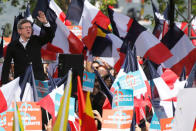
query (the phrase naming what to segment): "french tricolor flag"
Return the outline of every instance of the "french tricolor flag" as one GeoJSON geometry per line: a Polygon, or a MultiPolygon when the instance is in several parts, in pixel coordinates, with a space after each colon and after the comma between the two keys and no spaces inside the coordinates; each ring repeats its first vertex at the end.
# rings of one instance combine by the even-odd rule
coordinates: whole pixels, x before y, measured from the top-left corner
{"type": "Polygon", "coordinates": [[[130,27],[133,20],[133,19],[127,16],[120,13],[115,12],[110,8],[108,6],[108,13],[111,23],[114,34],[120,37],[125,38],[128,32],[130,27]]]}
{"type": "Polygon", "coordinates": [[[90,28],[93,27],[93,24],[96,24],[105,29],[108,29],[108,27],[110,23],[110,21],[108,17],[104,15],[101,11],[90,3],[89,4],[88,0],[85,0],[84,3],[84,5],[82,15],[80,20],[79,25],[82,26],[82,37],[84,40],[84,44],[87,45],[91,45],[94,43],[87,43],[89,42],[85,40],[88,38],[86,38],[90,32],[90,28]]]}
{"type": "Polygon", "coordinates": [[[0,109],[0,113],[4,112],[5,111],[10,107],[12,102],[15,98],[15,90],[19,90],[17,89],[20,88],[19,83],[20,78],[19,77],[10,82],[4,85],[0,88],[0,102],[1,100],[0,109]]]}
{"type": "Polygon", "coordinates": [[[60,101],[63,95],[64,91],[64,84],[61,85],[61,86],[57,88],[52,90],[52,92],[40,100],[38,103],[40,106],[50,113],[53,119],[54,120],[55,120],[58,113],[58,112],[60,105],[60,101]]]}
{"type": "Polygon", "coordinates": [[[146,28],[139,24],[136,20],[132,19],[132,22],[128,33],[126,37],[130,43],[132,47],[134,46],[136,47],[136,51],[137,55],[145,58],[149,58],[152,61],[157,64],[159,64],[165,61],[172,56],[172,55],[169,49],[154,36],[153,34],[146,30],[146,28]]]}
{"type": "Polygon", "coordinates": [[[196,49],[195,47],[190,40],[186,34],[185,35],[183,31],[181,31],[175,24],[174,27],[169,29],[169,30],[166,34],[161,41],[168,47],[173,55],[173,56],[163,63],[163,67],[169,68],[173,71],[179,76],[184,66],[186,69],[187,76],[189,74],[193,66],[196,61],[196,49]]]}
{"type": "Polygon", "coordinates": [[[135,46],[137,55],[143,57],[148,58],[157,64],[159,64],[163,62],[172,56],[172,55],[168,48],[157,39],[152,33],[148,32],[146,28],[141,25],[134,19],[129,18],[129,17],[119,13],[113,11],[112,9],[108,8],[109,14],[110,14],[111,23],[113,24],[113,28],[114,30],[117,29],[116,31],[118,31],[120,37],[125,37],[126,40],[130,42],[131,46],[131,47],[135,46]],[[112,15],[113,18],[111,18],[112,15]]]}
{"type": "Polygon", "coordinates": [[[65,24],[66,24],[66,20],[65,22],[64,19],[65,16],[60,8],[55,2],[54,0],[48,0],[50,1],[44,0],[38,0],[36,7],[33,13],[33,17],[36,17],[38,11],[41,10],[45,12],[47,18],[51,25],[52,26],[56,27],[55,33],[55,37],[53,39],[51,43],[57,47],[62,49],[63,51],[63,53],[74,54],[81,54],[83,49],[83,44],[79,39],[79,38],[72,33],[67,27],[65,24]]]}

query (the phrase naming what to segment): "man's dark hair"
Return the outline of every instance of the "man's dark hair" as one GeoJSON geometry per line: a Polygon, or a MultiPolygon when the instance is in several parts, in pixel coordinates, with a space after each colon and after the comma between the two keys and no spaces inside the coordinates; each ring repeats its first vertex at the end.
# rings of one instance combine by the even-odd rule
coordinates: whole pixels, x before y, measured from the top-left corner
{"type": "Polygon", "coordinates": [[[32,22],[29,20],[25,19],[21,19],[21,21],[20,19],[17,25],[17,29],[22,29],[22,25],[26,23],[30,23],[32,26],[32,22]]]}

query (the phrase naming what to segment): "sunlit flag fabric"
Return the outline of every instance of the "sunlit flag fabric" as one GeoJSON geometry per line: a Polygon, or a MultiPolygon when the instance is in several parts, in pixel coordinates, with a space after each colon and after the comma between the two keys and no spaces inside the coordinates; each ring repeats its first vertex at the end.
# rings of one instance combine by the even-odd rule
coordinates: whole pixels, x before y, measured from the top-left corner
{"type": "Polygon", "coordinates": [[[58,113],[58,111],[60,104],[60,98],[62,98],[64,90],[64,84],[60,86],[61,87],[55,88],[53,89],[52,92],[40,100],[38,103],[41,107],[51,114],[51,115],[53,119],[53,123],[56,119],[56,117],[58,113]]]}
{"type": "Polygon", "coordinates": [[[172,57],[171,57],[163,63],[162,62],[163,67],[168,68],[169,68],[173,71],[179,76],[184,66],[185,66],[187,75],[189,74],[193,66],[196,61],[196,50],[195,46],[191,43],[190,39],[175,25],[174,24],[173,28],[170,28],[168,32],[165,35],[161,41],[168,47],[173,55],[172,57]]]}
{"type": "Polygon", "coordinates": [[[111,23],[114,34],[120,37],[125,38],[125,36],[126,36],[128,32],[130,27],[131,27],[131,22],[132,24],[133,19],[127,16],[120,13],[115,12],[110,8],[108,6],[108,13],[111,23]]]}
{"type": "Polygon", "coordinates": [[[80,127],[82,123],[81,119],[82,121],[82,117],[85,110],[85,100],[82,88],[80,76],[77,76],[77,80],[78,84],[77,86],[78,92],[78,109],[79,117],[79,121],[80,127]]]}
{"type": "Polygon", "coordinates": [[[164,34],[163,31],[164,24],[167,24],[164,22],[167,22],[168,18],[168,12],[169,6],[168,4],[166,8],[163,13],[163,14],[160,13],[154,3],[153,0],[151,0],[152,4],[153,11],[154,15],[155,22],[155,26],[153,30],[153,34],[159,39],[161,39],[164,34]]]}
{"type": "Polygon", "coordinates": [[[15,89],[16,91],[19,87],[20,89],[19,82],[20,78],[19,77],[15,79],[8,83],[4,85],[0,88],[0,102],[1,100],[0,109],[0,113],[5,111],[10,107],[12,102],[15,98],[15,89]]]}
{"type": "Polygon", "coordinates": [[[169,49],[162,43],[152,34],[146,30],[146,28],[139,24],[136,20],[132,20],[132,22],[128,33],[126,37],[126,38],[130,43],[132,47],[134,46],[136,47],[136,51],[137,55],[145,58],[149,58],[152,61],[157,64],[159,64],[165,61],[172,56],[172,55],[169,49]]]}
{"type": "Polygon", "coordinates": [[[162,79],[155,69],[150,61],[148,59],[147,63],[148,61],[148,66],[150,73],[150,75],[158,92],[160,99],[161,100],[166,100],[172,98],[172,94],[170,89],[163,79],[162,79]]]}
{"type": "Polygon", "coordinates": [[[24,76],[20,77],[19,77],[8,83],[4,85],[0,88],[0,100],[2,104],[1,104],[0,108],[0,112],[3,111],[7,110],[11,105],[11,103],[13,100],[20,101],[37,101],[38,98],[36,88],[35,90],[34,78],[31,65],[29,66],[26,71],[24,76]]]}
{"type": "Polygon", "coordinates": [[[68,80],[66,86],[65,90],[64,88],[64,93],[62,99],[58,112],[57,118],[54,125],[53,130],[65,131],[67,129],[68,121],[69,106],[71,94],[72,86],[72,72],[70,69],[68,75],[68,80]]]}
{"type": "Polygon", "coordinates": [[[24,131],[24,127],[22,122],[22,118],[19,110],[16,102],[14,102],[14,115],[13,128],[14,131],[24,131]]]}
{"type": "Polygon", "coordinates": [[[66,15],[67,15],[66,19],[71,20],[74,25],[78,25],[81,18],[82,13],[84,5],[84,0],[71,0],[71,2],[68,7],[68,9],[66,15]]]}
{"type": "Polygon", "coordinates": [[[49,21],[51,25],[51,26],[55,27],[56,26],[55,36],[52,41],[51,43],[56,46],[62,49],[63,51],[63,53],[76,54],[81,54],[83,49],[83,44],[79,39],[79,38],[72,33],[66,26],[64,23],[63,18],[63,13],[59,6],[56,4],[54,0],[50,0],[49,2],[46,2],[48,0],[38,0],[38,2],[34,11],[33,14],[35,14],[34,18],[36,15],[38,10],[43,10],[46,14],[46,16],[49,21]],[[41,2],[45,2],[43,3],[41,4],[48,4],[42,7],[41,7],[39,3],[41,2]]]}
{"type": "MultiPolygon", "coordinates": [[[[79,24],[81,27],[82,25],[82,38],[85,39],[85,38],[88,34],[89,32],[90,34],[89,30],[95,23],[105,29],[108,29],[108,25],[110,24],[110,21],[108,17],[104,15],[101,11],[90,3],[88,2],[90,1],[86,0],[84,2],[84,6],[81,18],[79,24]]],[[[87,41],[84,40],[85,45],[88,45],[87,41]]],[[[87,46],[87,47],[89,50],[91,49],[87,46]]]]}
{"type": "Polygon", "coordinates": [[[19,85],[20,87],[21,88],[17,88],[19,89],[15,91],[15,100],[18,101],[23,101],[23,102],[25,101],[34,102],[38,101],[38,96],[35,84],[34,73],[33,75],[32,65],[29,65],[26,70],[24,75],[20,77],[19,85]]]}
{"type": "Polygon", "coordinates": [[[86,98],[85,112],[83,114],[82,120],[82,124],[81,131],[97,131],[97,129],[95,123],[94,115],[93,115],[91,103],[90,98],[90,92],[88,92],[86,98]]]}

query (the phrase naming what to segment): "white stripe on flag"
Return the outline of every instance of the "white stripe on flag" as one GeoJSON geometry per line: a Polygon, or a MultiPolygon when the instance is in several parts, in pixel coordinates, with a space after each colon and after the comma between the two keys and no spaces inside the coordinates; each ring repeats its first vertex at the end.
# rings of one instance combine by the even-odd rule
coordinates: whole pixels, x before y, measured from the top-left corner
{"type": "Polygon", "coordinates": [[[52,44],[62,49],[64,53],[70,53],[69,50],[69,46],[68,42],[67,37],[69,34],[66,30],[65,28],[67,27],[60,21],[61,20],[57,18],[56,20],[57,28],[55,33],[55,37],[53,39],[52,44]]]}
{"type": "Polygon", "coordinates": [[[195,49],[195,48],[188,37],[187,35],[186,37],[185,33],[181,38],[170,51],[172,52],[173,56],[168,59],[168,60],[163,63],[163,66],[167,68],[171,68],[171,67],[179,62],[185,57],[194,49],[195,49]]]}
{"type": "Polygon", "coordinates": [[[127,33],[128,29],[128,24],[130,20],[131,19],[127,16],[119,13],[114,12],[113,15],[113,20],[115,21],[116,25],[117,28],[119,33],[120,37],[125,37],[127,33]]]}
{"type": "Polygon", "coordinates": [[[154,36],[149,32],[147,31],[143,31],[138,37],[136,41],[135,40],[136,51],[137,55],[143,57],[149,49],[155,46],[161,42],[154,36]]]}
{"type": "Polygon", "coordinates": [[[85,0],[82,14],[81,19],[79,23],[80,26],[82,26],[82,37],[84,37],[88,35],[88,31],[89,27],[93,26],[92,25],[91,23],[94,18],[95,18],[99,11],[96,7],[89,3],[88,0],[85,0]]]}

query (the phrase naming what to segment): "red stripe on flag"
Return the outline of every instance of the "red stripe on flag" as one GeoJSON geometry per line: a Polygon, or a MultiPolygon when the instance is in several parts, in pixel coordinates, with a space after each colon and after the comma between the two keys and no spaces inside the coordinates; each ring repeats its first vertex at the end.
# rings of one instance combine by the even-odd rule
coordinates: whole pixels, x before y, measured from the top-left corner
{"type": "Polygon", "coordinates": [[[180,75],[184,66],[186,67],[186,74],[187,76],[190,72],[193,66],[196,61],[196,49],[193,50],[185,57],[171,68],[170,69],[175,72],[178,76],[180,75]]]}
{"type": "Polygon", "coordinates": [[[92,47],[96,38],[97,34],[97,27],[98,26],[94,25],[88,29],[88,35],[83,38],[82,40],[88,49],[89,50],[91,50],[92,47]]]}
{"type": "Polygon", "coordinates": [[[149,58],[149,59],[157,64],[160,64],[165,61],[172,56],[171,52],[170,51],[164,44],[160,43],[151,48],[145,53],[144,58],[149,58]]]}
{"type": "Polygon", "coordinates": [[[127,27],[127,32],[128,32],[133,22],[133,19],[130,19],[127,25],[128,29],[127,27]]]}
{"type": "Polygon", "coordinates": [[[167,22],[165,20],[164,22],[162,35],[162,39],[168,31],[169,30],[169,26],[167,22]]]}
{"type": "Polygon", "coordinates": [[[4,96],[4,95],[0,89],[0,103],[1,101],[0,108],[0,113],[1,113],[7,110],[8,106],[7,107],[7,102],[4,96]]]}
{"type": "Polygon", "coordinates": [[[174,87],[174,84],[176,81],[178,77],[174,72],[169,69],[166,69],[162,75],[161,76],[161,77],[166,83],[170,88],[171,89],[175,88],[174,87]]]}
{"type": "Polygon", "coordinates": [[[59,18],[63,23],[65,21],[66,15],[65,16],[64,12],[62,12],[59,14],[59,18]]]}
{"type": "Polygon", "coordinates": [[[85,113],[84,112],[83,116],[82,120],[83,119],[82,123],[82,127],[81,131],[98,131],[94,129],[97,129],[95,125],[95,121],[94,118],[93,118],[89,116],[85,113]]]}
{"type": "Polygon", "coordinates": [[[52,52],[59,53],[63,53],[63,50],[60,48],[51,44],[52,43],[48,43],[46,49],[52,52]]]}
{"type": "Polygon", "coordinates": [[[114,70],[115,68],[116,72],[120,72],[118,71],[120,70],[122,65],[123,65],[126,55],[127,54],[125,54],[121,52],[119,54],[120,58],[119,59],[114,66],[114,70]]]}
{"type": "Polygon", "coordinates": [[[91,23],[94,24],[96,24],[100,26],[105,29],[108,29],[108,25],[110,24],[110,19],[106,16],[105,16],[100,10],[92,21],[91,23]]]}
{"type": "Polygon", "coordinates": [[[75,36],[71,31],[69,37],[68,35],[69,47],[69,51],[73,54],[81,54],[83,50],[83,44],[79,39],[77,36],[75,36]]]}
{"type": "Polygon", "coordinates": [[[43,108],[50,113],[53,119],[53,123],[54,122],[56,118],[55,117],[55,107],[54,102],[51,98],[50,95],[48,95],[46,96],[38,102],[38,106],[39,105],[43,108]]]}
{"type": "Polygon", "coordinates": [[[54,52],[52,52],[42,48],[41,51],[41,55],[44,60],[56,60],[56,53],[54,52]]]}

